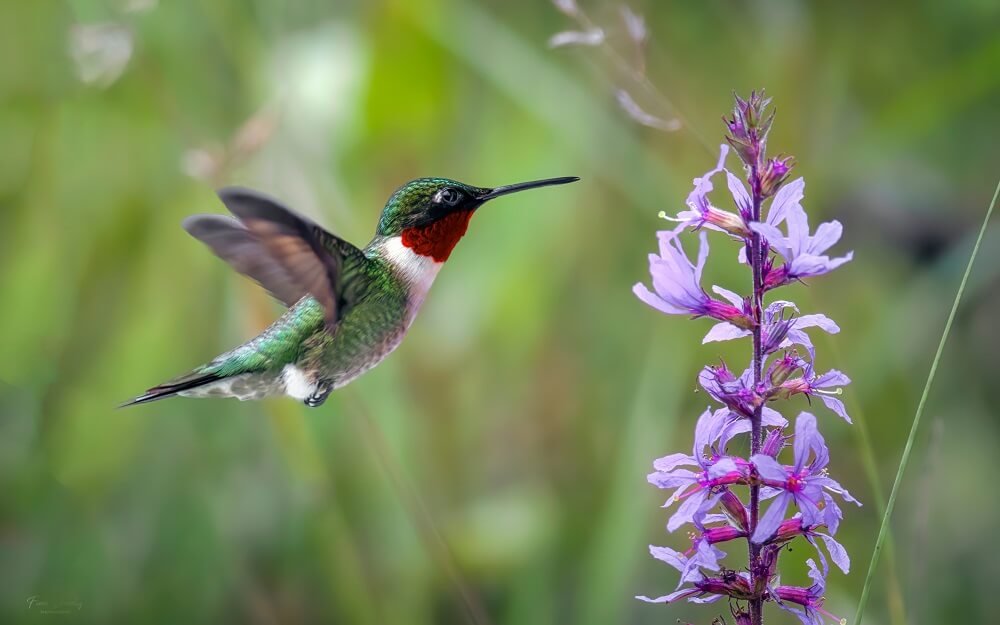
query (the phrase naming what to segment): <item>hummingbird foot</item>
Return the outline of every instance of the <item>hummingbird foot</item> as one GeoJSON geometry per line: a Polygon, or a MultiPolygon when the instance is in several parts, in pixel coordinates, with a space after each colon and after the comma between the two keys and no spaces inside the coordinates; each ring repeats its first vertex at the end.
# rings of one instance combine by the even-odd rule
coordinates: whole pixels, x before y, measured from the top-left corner
{"type": "Polygon", "coordinates": [[[317,385],[315,391],[302,402],[307,406],[312,408],[317,407],[323,404],[333,390],[332,384],[322,379],[317,385]]]}

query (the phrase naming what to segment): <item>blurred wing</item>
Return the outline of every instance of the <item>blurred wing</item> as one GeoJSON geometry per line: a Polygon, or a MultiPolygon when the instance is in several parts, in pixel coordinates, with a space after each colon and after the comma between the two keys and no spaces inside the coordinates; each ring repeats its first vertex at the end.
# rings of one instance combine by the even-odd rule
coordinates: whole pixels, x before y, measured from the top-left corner
{"type": "Polygon", "coordinates": [[[224,260],[240,273],[254,280],[264,288],[274,297],[290,308],[306,294],[279,263],[275,261],[256,235],[251,232],[239,221],[231,217],[223,215],[193,215],[183,220],[182,225],[187,232],[207,245],[216,255],[224,260]]]}
{"type": "Polygon", "coordinates": [[[290,285],[295,287],[301,295],[310,294],[323,306],[328,328],[333,329],[356,301],[358,292],[358,278],[367,259],[358,248],[326,231],[310,220],[296,214],[273,199],[249,190],[238,188],[226,188],[217,193],[224,204],[239,220],[270,258],[286,275],[290,285]]]}

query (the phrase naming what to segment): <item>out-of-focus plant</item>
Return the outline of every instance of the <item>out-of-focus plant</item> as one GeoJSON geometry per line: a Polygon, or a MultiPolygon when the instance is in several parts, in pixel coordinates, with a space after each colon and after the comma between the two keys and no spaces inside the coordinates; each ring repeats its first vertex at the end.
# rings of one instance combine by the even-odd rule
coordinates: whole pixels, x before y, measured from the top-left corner
{"type": "Polygon", "coordinates": [[[637,283],[633,289],[639,300],[664,313],[714,318],[718,322],[704,337],[703,343],[751,337],[753,354],[749,367],[737,374],[725,364],[704,367],[698,378],[701,385],[722,407],[706,409],[697,421],[692,454],[676,453],[657,459],[648,480],[655,486],[674,491],[664,507],[680,504],[666,525],[670,533],[687,524],[694,527],[692,546],[683,553],[666,547],[650,546],[652,555],[678,569],[681,575],[677,591],[654,599],[638,597],[649,602],[709,602],[728,597],[736,624],[760,625],[763,606],[768,601],[796,615],[804,623],[843,622],[823,608],[828,559],[846,573],[851,565],[846,551],[834,538],[843,515],[836,499],[858,503],[827,471],[829,452],[812,413],[803,411],[795,419],[793,436],[788,433],[789,422],[770,404],[798,395],[819,399],[831,412],[851,422],[838,396],[850,379],[836,369],[817,374],[815,349],[806,328],[838,333],[840,328],[824,314],[800,315],[797,305],[785,300],[765,301],[767,294],[780,287],[826,273],[851,260],[851,253],[836,258],[826,253],[841,238],[842,228],[838,221],[822,223],[812,233],[802,204],[804,179],[789,180],[792,158],[766,156],[767,136],[775,116],[767,111],[769,102],[760,91],[745,100],[737,97],[732,119],[726,119],[729,145],[722,144],[716,167],[695,181],[684,212],[665,218],[679,225],[658,233],[660,253],[649,255],[652,289],[637,283]],[[752,273],[752,291],[746,297],[713,285],[714,298],[701,285],[702,271],[709,253],[708,230],[740,245],[739,259],[752,273]],[[779,578],[779,557],[792,540],[800,537],[816,547],[818,561],[807,560],[812,584],[806,587],[783,585],[779,578]],[[746,541],[749,565],[746,572],[724,567],[721,544],[739,540],[746,541]],[[709,198],[716,175],[723,174],[735,211],[715,206],[709,198]],[[750,455],[746,459],[729,453],[728,444],[738,434],[750,432],[750,455]],[[699,248],[693,263],[680,243],[686,229],[698,231],[699,248]],[[745,183],[725,167],[730,145],[744,165],[745,183]]]}
{"type": "Polygon", "coordinates": [[[645,126],[667,132],[679,131],[684,125],[678,115],[663,117],[652,114],[642,107],[632,93],[631,88],[639,90],[663,108],[673,109],[673,104],[647,79],[645,55],[648,35],[645,19],[626,5],[619,6],[621,29],[629,51],[621,52],[611,42],[608,29],[595,23],[574,0],[554,0],[554,4],[559,11],[576,22],[578,29],[562,31],[549,38],[549,46],[553,48],[568,46],[588,46],[600,48],[619,76],[615,81],[614,92],[615,98],[621,109],[634,121],[645,126]]]}

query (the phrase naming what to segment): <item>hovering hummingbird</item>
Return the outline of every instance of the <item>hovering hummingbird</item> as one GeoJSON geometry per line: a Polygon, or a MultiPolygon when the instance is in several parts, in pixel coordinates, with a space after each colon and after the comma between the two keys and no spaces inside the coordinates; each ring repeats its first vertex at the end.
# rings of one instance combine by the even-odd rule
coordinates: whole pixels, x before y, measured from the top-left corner
{"type": "Polygon", "coordinates": [[[479,188],[445,178],[421,178],[407,183],[394,192],[385,205],[373,239],[361,250],[269,197],[241,188],[225,188],[217,194],[235,218],[222,215],[194,215],[183,220],[183,227],[239,272],[253,279],[289,308],[284,314],[258,336],[185,375],[152,388],[122,406],[149,402],[176,395],[191,397],[234,397],[245,400],[285,394],[315,408],[323,403],[330,394],[378,364],[399,345],[420,308],[438,272],[464,233],[474,212],[486,201],[522,190],[574,182],[578,177],[561,177],[492,188],[479,188]]]}

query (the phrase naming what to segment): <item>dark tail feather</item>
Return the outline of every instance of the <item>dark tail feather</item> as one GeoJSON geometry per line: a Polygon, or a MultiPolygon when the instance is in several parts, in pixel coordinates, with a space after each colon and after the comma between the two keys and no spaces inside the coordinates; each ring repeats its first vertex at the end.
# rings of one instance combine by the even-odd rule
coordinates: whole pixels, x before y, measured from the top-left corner
{"type": "Polygon", "coordinates": [[[151,388],[141,395],[121,404],[119,408],[151,402],[173,396],[181,392],[215,382],[226,377],[213,373],[195,373],[151,388]]]}

